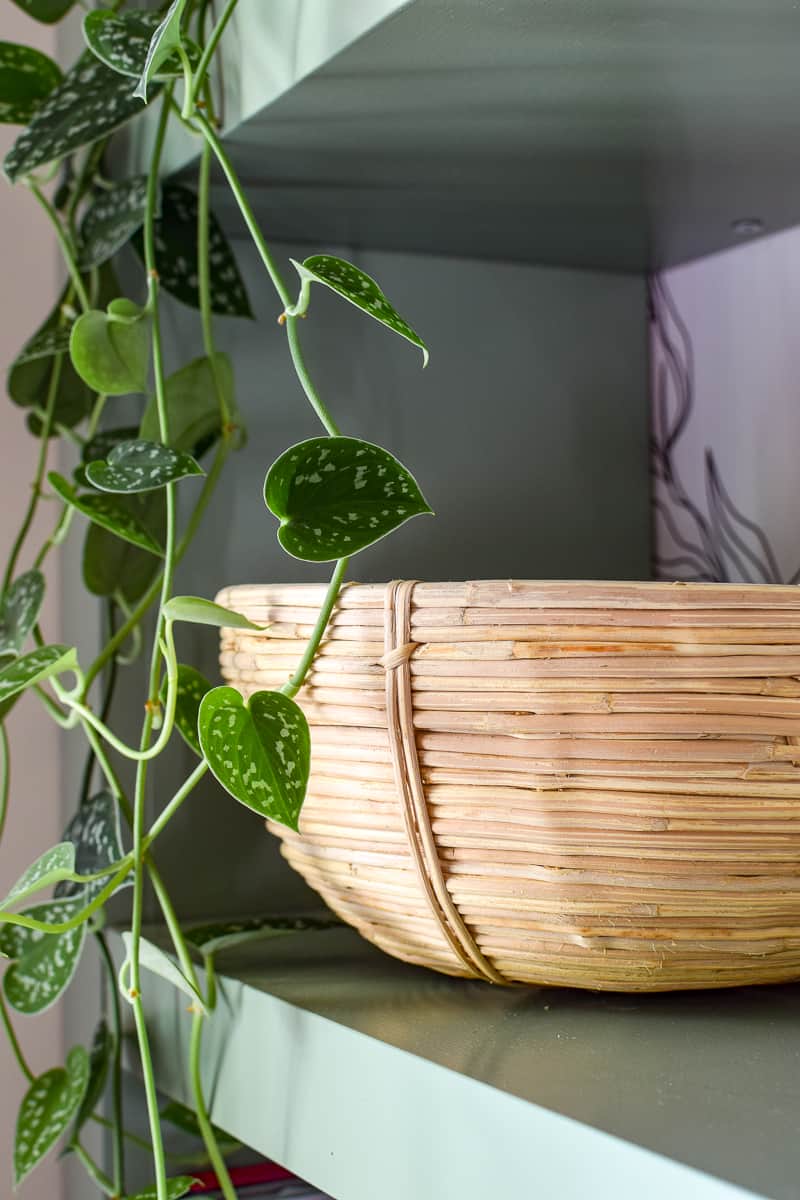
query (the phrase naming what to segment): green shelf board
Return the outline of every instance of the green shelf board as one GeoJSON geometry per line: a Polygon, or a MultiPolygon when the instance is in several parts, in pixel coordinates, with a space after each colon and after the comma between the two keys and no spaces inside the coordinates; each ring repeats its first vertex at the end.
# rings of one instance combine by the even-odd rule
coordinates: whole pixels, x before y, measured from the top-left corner
{"type": "MultiPolygon", "coordinates": [[[[496,989],[481,983],[450,979],[388,959],[347,929],[259,944],[220,959],[221,1001],[205,1033],[204,1074],[215,1122],[340,1200],[477,1200],[491,1195],[536,1196],[538,1200],[677,1200],[732,1200],[749,1195],[776,1200],[796,1200],[800,1167],[800,1057],[799,986],[646,996],[596,994],[558,989],[496,989]]],[[[189,1023],[184,997],[150,975],[143,993],[160,1088],[188,1103],[186,1072],[189,1023]]]]}

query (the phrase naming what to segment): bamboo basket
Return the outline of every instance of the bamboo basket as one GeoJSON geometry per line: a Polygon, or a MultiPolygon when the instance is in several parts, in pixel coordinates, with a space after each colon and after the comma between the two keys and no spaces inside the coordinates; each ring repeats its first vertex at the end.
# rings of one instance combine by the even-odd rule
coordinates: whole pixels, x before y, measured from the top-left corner
{"type": "MultiPolygon", "coordinates": [[[[500,581],[346,586],[306,686],[298,697],[312,730],[312,772],[298,835],[277,825],[284,855],[335,911],[388,953],[442,972],[488,980],[624,991],[656,991],[777,982],[800,978],[800,588],[772,586],[500,581]]],[[[268,629],[222,631],[221,673],[244,694],[280,686],[296,666],[325,592],[323,586],[233,586],[217,598],[268,629]]]]}

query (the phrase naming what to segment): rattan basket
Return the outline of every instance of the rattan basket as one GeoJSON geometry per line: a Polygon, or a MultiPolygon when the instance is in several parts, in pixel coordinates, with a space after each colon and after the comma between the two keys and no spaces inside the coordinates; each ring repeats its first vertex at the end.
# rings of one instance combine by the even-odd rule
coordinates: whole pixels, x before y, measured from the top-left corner
{"type": "MultiPolygon", "coordinates": [[[[626,991],[651,991],[774,982],[800,978],[800,588],[770,586],[501,581],[439,584],[350,585],[344,590],[308,683],[298,698],[312,728],[312,773],[299,836],[275,825],[286,857],[334,910],[389,954],[448,973],[492,980],[626,991]]],[[[221,662],[224,678],[245,693],[279,686],[296,665],[324,594],[323,586],[246,586],[227,589],[217,599],[269,628],[262,632],[223,630],[221,662]]]]}

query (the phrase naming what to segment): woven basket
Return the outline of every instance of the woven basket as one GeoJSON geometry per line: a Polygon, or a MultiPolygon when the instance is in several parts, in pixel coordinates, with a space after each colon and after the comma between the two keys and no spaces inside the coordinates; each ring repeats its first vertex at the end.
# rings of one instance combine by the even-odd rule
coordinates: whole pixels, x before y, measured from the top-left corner
{"type": "MultiPolygon", "coordinates": [[[[800,978],[800,588],[766,586],[503,581],[441,584],[350,585],[344,590],[307,685],[298,698],[312,729],[312,774],[301,821],[302,837],[276,825],[285,856],[336,912],[389,954],[448,973],[492,980],[626,991],[651,991],[774,982],[800,978]]],[[[223,630],[221,672],[242,693],[281,686],[298,661],[325,591],[321,586],[246,586],[227,589],[217,599],[269,628],[262,632],[223,630]]]]}

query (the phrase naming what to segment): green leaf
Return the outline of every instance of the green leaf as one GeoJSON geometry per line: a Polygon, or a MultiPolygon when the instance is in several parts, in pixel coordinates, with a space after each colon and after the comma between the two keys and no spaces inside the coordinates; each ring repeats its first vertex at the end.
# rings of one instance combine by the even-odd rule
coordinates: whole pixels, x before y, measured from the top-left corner
{"type": "Polygon", "coordinates": [[[94,1110],[102,1097],[115,1044],[115,1040],[105,1020],[101,1019],[96,1028],[89,1056],[89,1070],[87,1086],[75,1119],[71,1135],[72,1141],[76,1138],[84,1124],[89,1120],[94,1110]]]}
{"type": "MultiPolygon", "coordinates": [[[[167,378],[165,385],[165,397],[171,446],[175,449],[191,453],[198,458],[221,434],[220,410],[210,358],[200,356],[167,378]]],[[[218,352],[215,356],[218,375],[231,413],[235,415],[234,381],[230,357],[218,352]]],[[[138,435],[149,441],[161,440],[156,399],[152,394],[145,408],[138,435]]]]}
{"type": "Polygon", "coordinates": [[[62,79],[61,69],[49,58],[33,48],[0,40],[0,123],[27,125],[44,100],[62,79]]]}
{"type": "Polygon", "coordinates": [[[250,918],[239,921],[211,923],[196,926],[185,931],[185,939],[202,955],[213,955],[224,950],[252,942],[306,932],[319,932],[342,927],[342,922],[333,916],[311,917],[268,916],[250,918]]]}
{"type": "MultiPolygon", "coordinates": [[[[125,601],[133,605],[145,593],[162,565],[161,560],[153,554],[140,549],[97,524],[89,524],[84,545],[82,568],[84,583],[89,591],[96,595],[109,596],[120,593],[125,601]]],[[[157,543],[163,544],[166,520],[166,499],[163,491],[116,496],[115,502],[126,514],[126,518],[147,530],[157,543]]]]}
{"type": "Polygon", "coordinates": [[[53,676],[75,670],[77,666],[77,657],[75,649],[59,644],[54,644],[39,648],[14,660],[0,671],[0,704],[4,716],[8,702],[33,685],[43,682],[53,676]]]}
{"type": "Polygon", "coordinates": [[[89,518],[92,522],[108,530],[116,536],[152,554],[163,557],[164,552],[149,530],[133,511],[123,503],[122,499],[108,494],[79,494],[64,477],[55,472],[50,472],[47,477],[51,487],[62,499],[89,518]]]}
{"type": "MultiPolygon", "coordinates": [[[[86,42],[96,57],[112,70],[130,78],[139,78],[144,70],[153,36],[159,25],[159,13],[141,10],[117,13],[109,9],[98,9],[87,14],[84,19],[83,29],[86,42]]],[[[178,54],[171,54],[157,69],[154,77],[161,81],[180,76],[184,73],[178,54]]],[[[184,42],[184,48],[193,68],[199,63],[200,50],[192,40],[187,38],[184,42]]]]}
{"type": "MultiPolygon", "coordinates": [[[[183,664],[179,664],[178,671],[177,696],[175,718],[176,727],[187,744],[199,757],[203,757],[198,738],[197,729],[200,703],[207,692],[212,689],[212,685],[196,668],[183,664]]],[[[162,703],[165,699],[167,691],[167,678],[162,683],[161,695],[162,703]]]]}
{"type": "Polygon", "coordinates": [[[86,478],[93,487],[112,493],[134,493],[155,490],[185,477],[203,475],[203,470],[190,455],[176,451],[165,445],[140,439],[135,439],[118,445],[110,452],[108,459],[92,462],[86,467],[86,478]]]}
{"type": "MultiPolygon", "coordinates": [[[[147,176],[137,176],[114,185],[97,195],[84,217],[80,228],[79,267],[81,271],[87,271],[107,261],[125,245],[143,224],[146,204],[147,176]]],[[[92,13],[87,15],[87,20],[96,14],[92,13]]]]}
{"type": "Polygon", "coordinates": [[[13,0],[14,3],[28,15],[34,19],[47,24],[54,24],[61,20],[74,5],[77,0],[13,0]]]}
{"type": "Polygon", "coordinates": [[[55,1144],[66,1130],[86,1091],[89,1077],[89,1059],[84,1047],[76,1046],[68,1054],[65,1068],[54,1068],[37,1077],[31,1084],[22,1101],[17,1120],[14,1148],[14,1187],[18,1187],[55,1144]]]}
{"type": "Polygon", "coordinates": [[[260,630],[266,627],[257,625],[243,615],[213,602],[195,596],[174,596],[163,607],[164,616],[169,620],[222,627],[260,630]]]}
{"type": "Polygon", "coordinates": [[[69,842],[62,842],[45,852],[20,877],[0,903],[0,911],[5,910],[35,892],[57,883],[75,874],[75,847],[69,842]]]}
{"type": "Polygon", "coordinates": [[[45,584],[43,575],[37,569],[32,569],[17,578],[0,599],[0,656],[10,654],[19,654],[26,639],[37,620],[43,600],[45,584]]]}
{"type": "Polygon", "coordinates": [[[150,319],[140,307],[127,299],[121,298],[110,302],[106,313],[94,309],[83,314],[73,324],[70,339],[70,353],[73,365],[80,376],[94,391],[108,395],[121,395],[146,391],[150,351],[150,319]]]}
{"type": "MultiPolygon", "coordinates": [[[[110,792],[103,790],[83,804],[64,830],[63,839],[74,848],[76,873],[85,876],[93,875],[120,862],[125,856],[121,838],[118,803],[110,792]]],[[[84,905],[88,905],[109,884],[110,874],[95,880],[83,883],[65,881],[56,888],[56,896],[71,896],[81,893],[84,905]]],[[[116,891],[132,885],[132,877],[128,876],[118,886],[116,891]]]]}
{"type": "MultiPolygon", "coordinates": [[[[161,287],[190,307],[199,308],[197,241],[198,205],[196,193],[181,184],[166,183],[162,190],[161,218],[154,225],[156,261],[161,287]]],[[[253,317],[249,301],[230,245],[214,215],[209,216],[209,256],[211,271],[211,310],[218,315],[253,317]]],[[[132,242],[140,257],[144,259],[141,238],[139,234],[132,242]]]]}
{"type": "Polygon", "coordinates": [[[153,34],[149,45],[144,66],[134,94],[146,102],[148,82],[155,77],[161,65],[182,49],[181,20],[187,0],[173,0],[165,16],[153,34]]]}
{"type": "Polygon", "coordinates": [[[67,352],[69,348],[70,326],[57,326],[43,329],[30,340],[19,354],[15,360],[14,366],[25,364],[43,358],[48,358],[60,353],[67,352]]]}
{"type": "MultiPolygon", "coordinates": [[[[161,1119],[171,1124],[182,1131],[199,1138],[203,1137],[196,1114],[191,1108],[177,1101],[170,1101],[160,1112],[161,1119]]],[[[216,1139],[224,1156],[242,1144],[218,1127],[211,1125],[216,1139]]]]}
{"type": "Polygon", "coordinates": [[[271,467],[265,482],[265,503],[280,522],[278,537],[280,544],[291,556],[305,561],[320,562],[352,555],[379,540],[414,516],[432,512],[414,478],[400,462],[384,449],[361,440],[345,437],[321,437],[302,442],[287,450],[271,467]]]}
{"type": "Polygon", "coordinates": [[[311,282],[319,282],[330,288],[369,315],[418,347],[423,353],[423,366],[427,365],[429,353],[425,344],[419,336],[394,309],[375,280],[352,264],[334,256],[326,255],[316,255],[306,259],[303,263],[291,260],[302,280],[301,307],[306,303],[311,282]]]}
{"type": "MultiPolygon", "coordinates": [[[[76,969],[85,940],[87,925],[85,921],[77,927],[64,933],[48,933],[8,923],[0,924],[0,951],[14,961],[7,969],[3,978],[3,990],[8,1003],[21,1014],[30,1015],[42,1012],[51,1006],[69,985],[76,969]]],[[[53,899],[25,909],[24,914],[47,924],[59,924],[71,919],[86,906],[82,894],[74,897],[53,899]]]]}
{"type": "Polygon", "coordinates": [[[5,174],[12,183],[44,164],[59,160],[75,150],[107,136],[141,111],[141,102],[131,94],[129,79],[109,69],[87,49],[79,58],[59,85],[50,94],[37,111],[28,127],[20,134],[4,161],[5,174]]]}
{"type": "Polygon", "coordinates": [[[234,798],[263,817],[274,819],[295,830],[307,787],[310,763],[310,736],[305,716],[295,702],[280,693],[260,691],[251,696],[247,705],[235,689],[223,685],[208,692],[201,703],[198,724],[199,741],[206,761],[218,780],[234,798]]]}
{"type": "MultiPolygon", "coordinates": [[[[153,943],[145,938],[139,938],[139,958],[140,966],[164,979],[186,995],[207,1014],[207,1010],[203,998],[179,968],[175,960],[153,943]]],[[[132,936],[130,931],[125,931],[122,936],[126,951],[126,961],[130,962],[132,936]]]]}
{"type": "Polygon", "coordinates": [[[81,457],[82,463],[86,464],[107,458],[110,452],[118,445],[123,442],[135,439],[138,435],[138,426],[125,426],[101,431],[93,436],[82,448],[81,457]]]}
{"type": "MultiPolygon", "coordinates": [[[[187,1194],[198,1181],[192,1177],[182,1176],[166,1180],[167,1188],[166,1194],[167,1200],[179,1200],[187,1194]]],[[[141,1191],[124,1198],[124,1200],[158,1200],[158,1192],[155,1184],[141,1191]]]]}
{"type": "MultiPolygon", "coordinates": [[[[40,328],[26,344],[10,368],[7,377],[7,389],[11,400],[21,408],[45,407],[54,361],[53,356],[68,349],[71,322],[61,310],[69,290],[65,289],[57,303],[40,328]]],[[[69,429],[88,416],[94,396],[75,371],[67,355],[61,363],[54,408],[54,421],[69,429]]],[[[37,427],[41,424],[36,418],[37,427]]]]}

